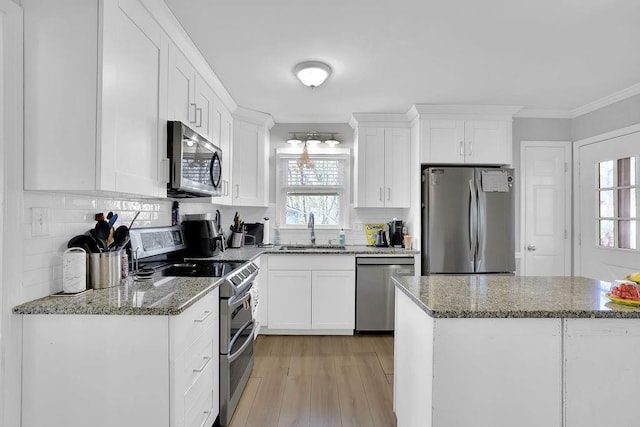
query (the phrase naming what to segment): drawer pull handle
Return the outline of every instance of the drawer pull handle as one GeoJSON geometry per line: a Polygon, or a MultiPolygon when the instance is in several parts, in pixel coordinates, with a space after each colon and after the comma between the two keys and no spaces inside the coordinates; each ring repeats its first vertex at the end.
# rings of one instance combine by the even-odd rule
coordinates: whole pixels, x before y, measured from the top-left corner
{"type": "Polygon", "coordinates": [[[194,369],[193,370],[194,373],[198,372],[202,372],[206,367],[211,360],[213,358],[211,357],[205,356],[207,357],[203,357],[204,362],[200,368],[194,369]]]}
{"type": "Polygon", "coordinates": [[[200,425],[200,427],[204,427],[206,422],[209,417],[209,416],[211,413],[211,411],[204,411],[203,413],[205,417],[200,425]]]}
{"type": "Polygon", "coordinates": [[[208,318],[212,313],[211,311],[207,311],[203,312],[205,313],[203,317],[199,319],[195,319],[194,322],[202,322],[208,318]]]}

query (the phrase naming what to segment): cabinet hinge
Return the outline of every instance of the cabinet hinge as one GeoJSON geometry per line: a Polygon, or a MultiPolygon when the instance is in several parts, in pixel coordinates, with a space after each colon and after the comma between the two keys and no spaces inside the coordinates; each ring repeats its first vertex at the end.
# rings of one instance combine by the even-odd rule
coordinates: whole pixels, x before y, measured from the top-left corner
{"type": "Polygon", "coordinates": [[[567,239],[568,237],[568,232],[565,228],[564,233],[564,239],[567,239]]]}
{"type": "Polygon", "coordinates": [[[566,162],[564,162],[564,169],[565,173],[568,172],[568,163],[566,162]]]}
{"type": "Polygon", "coordinates": [[[578,236],[578,244],[580,247],[581,243],[581,233],[579,233],[578,236]]]}

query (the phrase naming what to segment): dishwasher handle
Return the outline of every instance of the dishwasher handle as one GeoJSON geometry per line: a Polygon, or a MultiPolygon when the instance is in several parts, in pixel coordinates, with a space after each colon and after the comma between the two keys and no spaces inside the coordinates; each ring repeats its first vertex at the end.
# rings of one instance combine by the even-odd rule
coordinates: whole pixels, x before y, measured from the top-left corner
{"type": "Polygon", "coordinates": [[[371,265],[375,266],[382,265],[414,265],[414,257],[356,257],[356,266],[365,265],[371,265]]]}

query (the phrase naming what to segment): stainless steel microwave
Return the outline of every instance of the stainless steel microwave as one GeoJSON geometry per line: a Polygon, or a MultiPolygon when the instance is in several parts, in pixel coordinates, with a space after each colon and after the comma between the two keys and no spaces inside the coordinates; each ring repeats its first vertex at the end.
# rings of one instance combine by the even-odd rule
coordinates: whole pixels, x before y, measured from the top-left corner
{"type": "Polygon", "coordinates": [[[167,193],[171,197],[187,197],[220,196],[222,192],[222,167],[221,162],[222,152],[220,148],[216,146],[181,122],[177,121],[168,121],[168,138],[167,149],[170,162],[170,180],[167,193]]]}

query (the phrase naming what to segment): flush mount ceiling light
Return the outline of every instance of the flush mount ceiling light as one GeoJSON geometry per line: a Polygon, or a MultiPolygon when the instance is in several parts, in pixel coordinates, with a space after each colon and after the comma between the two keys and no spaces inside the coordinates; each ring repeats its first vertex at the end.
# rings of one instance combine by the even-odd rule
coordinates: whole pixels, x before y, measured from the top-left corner
{"type": "Polygon", "coordinates": [[[305,85],[312,88],[319,86],[328,78],[332,71],[329,65],[325,63],[317,61],[305,61],[295,66],[294,73],[299,80],[305,85]]]}

